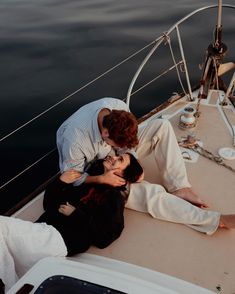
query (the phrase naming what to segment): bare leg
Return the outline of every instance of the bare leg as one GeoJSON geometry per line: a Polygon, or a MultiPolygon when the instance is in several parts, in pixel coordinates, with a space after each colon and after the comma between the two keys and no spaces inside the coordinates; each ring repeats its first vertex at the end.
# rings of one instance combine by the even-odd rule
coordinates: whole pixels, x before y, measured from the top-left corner
{"type": "Polygon", "coordinates": [[[231,214],[233,215],[221,215],[220,222],[220,223],[219,227],[224,228],[231,229],[235,229],[235,214],[231,214]]]}
{"type": "Polygon", "coordinates": [[[191,203],[196,206],[203,208],[207,208],[208,207],[203,200],[198,197],[193,191],[191,188],[181,188],[183,189],[179,189],[173,192],[172,193],[172,194],[185,200],[191,203]]]}

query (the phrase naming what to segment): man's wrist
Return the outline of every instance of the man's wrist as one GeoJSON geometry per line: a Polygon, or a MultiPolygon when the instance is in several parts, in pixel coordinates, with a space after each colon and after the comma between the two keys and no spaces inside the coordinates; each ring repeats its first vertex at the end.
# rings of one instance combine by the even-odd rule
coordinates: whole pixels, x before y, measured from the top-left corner
{"type": "Polygon", "coordinates": [[[89,175],[85,172],[86,173],[81,174],[80,178],[74,182],[73,183],[74,186],[78,186],[84,183],[85,181],[86,183],[86,180],[89,175]]]}
{"type": "Polygon", "coordinates": [[[100,184],[104,183],[104,176],[102,175],[99,175],[95,176],[87,176],[86,181],[84,182],[89,183],[95,183],[100,184]]]}
{"type": "Polygon", "coordinates": [[[97,181],[99,184],[103,184],[104,182],[104,176],[103,175],[99,175],[98,177],[97,175],[97,181]]]}

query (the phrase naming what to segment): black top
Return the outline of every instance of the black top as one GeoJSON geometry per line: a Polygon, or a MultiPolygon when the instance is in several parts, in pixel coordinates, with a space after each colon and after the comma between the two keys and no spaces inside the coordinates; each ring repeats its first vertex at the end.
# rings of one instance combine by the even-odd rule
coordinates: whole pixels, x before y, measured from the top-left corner
{"type": "Polygon", "coordinates": [[[36,222],[44,222],[55,227],[61,234],[67,247],[68,253],[69,256],[75,254],[86,251],[92,244],[100,248],[105,248],[116,239],[119,237],[124,227],[124,219],[123,214],[125,202],[120,190],[107,185],[91,185],[85,184],[75,187],[71,184],[67,184],[58,179],[51,184],[45,192],[43,204],[45,211],[36,222]],[[72,205],[76,207],[75,211],[70,216],[66,216],[57,211],[61,203],[64,204],[68,201],[72,205]]]}

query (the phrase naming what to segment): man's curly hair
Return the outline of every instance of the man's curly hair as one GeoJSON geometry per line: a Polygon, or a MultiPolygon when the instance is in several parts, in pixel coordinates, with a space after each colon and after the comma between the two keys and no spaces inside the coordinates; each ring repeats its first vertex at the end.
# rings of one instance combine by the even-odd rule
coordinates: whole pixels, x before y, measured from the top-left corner
{"type": "Polygon", "coordinates": [[[103,124],[103,127],[107,128],[107,129],[109,133],[109,139],[113,140],[119,147],[124,148],[124,147],[131,148],[135,147],[138,143],[138,123],[136,118],[132,113],[122,110],[112,110],[109,115],[104,116],[102,124],[103,124]]]}

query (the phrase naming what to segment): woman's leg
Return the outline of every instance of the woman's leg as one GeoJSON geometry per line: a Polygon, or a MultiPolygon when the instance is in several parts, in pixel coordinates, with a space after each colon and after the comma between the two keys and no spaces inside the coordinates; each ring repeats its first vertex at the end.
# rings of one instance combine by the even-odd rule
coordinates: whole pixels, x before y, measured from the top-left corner
{"type": "Polygon", "coordinates": [[[220,213],[212,211],[201,209],[182,199],[172,194],[167,193],[163,187],[159,185],[150,183],[144,181],[140,183],[131,184],[130,192],[126,207],[132,209],[143,212],[147,212],[155,218],[172,222],[184,224],[198,231],[203,232],[209,234],[213,234],[217,229],[219,225],[220,219],[220,213]]]}
{"type": "Polygon", "coordinates": [[[6,258],[1,254],[0,264],[4,267],[6,271],[10,268],[14,269],[14,273],[8,276],[7,281],[2,278],[7,287],[11,287],[17,276],[21,276],[38,261],[43,257],[52,256],[67,256],[67,250],[63,240],[59,232],[55,228],[44,223],[33,223],[29,221],[26,221],[11,217],[0,216],[0,223],[1,241],[4,245],[4,252],[6,252],[7,260],[3,259],[6,258]]]}

